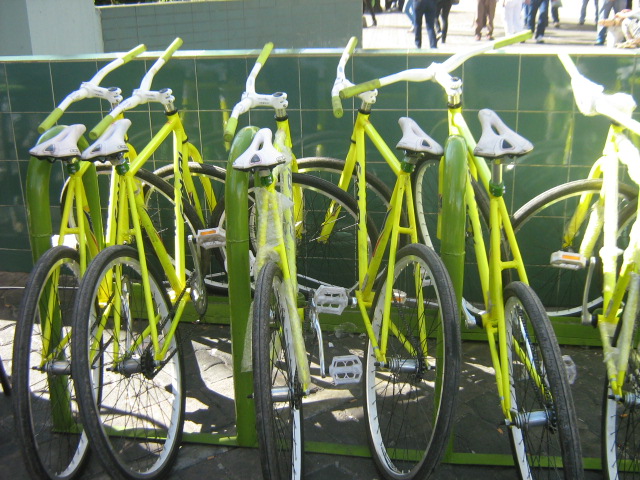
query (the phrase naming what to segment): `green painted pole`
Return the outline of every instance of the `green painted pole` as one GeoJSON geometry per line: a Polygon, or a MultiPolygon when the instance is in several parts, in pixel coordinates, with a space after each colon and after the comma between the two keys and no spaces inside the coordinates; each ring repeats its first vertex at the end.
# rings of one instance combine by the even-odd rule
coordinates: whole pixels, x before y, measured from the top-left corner
{"type": "Polygon", "coordinates": [[[444,168],[441,193],[442,193],[441,230],[440,234],[441,240],[441,257],[450,275],[456,294],[459,312],[461,310],[461,303],[464,272],[466,215],[464,194],[466,187],[466,143],[461,136],[454,135],[449,137],[445,145],[444,168]]]}
{"type": "MultiPolygon", "coordinates": [[[[28,226],[30,237],[33,260],[34,264],[40,256],[51,247],[52,225],[50,211],[49,189],[50,175],[52,164],[32,157],[30,160],[27,172],[26,189],[26,201],[28,226]]],[[[38,140],[38,144],[58,134],[65,127],[57,126],[45,132],[38,140]]]]}
{"type": "Polygon", "coordinates": [[[253,398],[253,373],[251,369],[251,330],[248,326],[251,302],[251,292],[249,260],[248,193],[248,174],[234,170],[232,166],[233,161],[248,148],[255,134],[259,130],[255,127],[244,127],[235,137],[231,146],[227,168],[225,189],[226,245],[229,292],[230,314],[237,435],[238,445],[248,447],[257,446],[257,436],[255,422],[255,408],[253,398]]]}

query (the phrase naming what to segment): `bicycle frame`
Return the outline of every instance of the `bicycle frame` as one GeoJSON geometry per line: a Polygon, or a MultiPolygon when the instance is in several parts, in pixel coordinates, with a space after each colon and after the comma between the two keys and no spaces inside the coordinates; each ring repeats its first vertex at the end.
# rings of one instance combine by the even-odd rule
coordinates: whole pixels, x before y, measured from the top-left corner
{"type": "MultiPolygon", "coordinates": [[[[460,102],[449,101],[449,105],[459,105],[449,108],[449,134],[463,142],[466,159],[462,162],[457,159],[448,158],[446,153],[439,169],[458,168],[459,172],[450,172],[451,176],[464,175],[466,179],[465,202],[472,228],[478,270],[486,310],[482,315],[482,325],[486,332],[495,373],[499,397],[505,418],[511,420],[511,399],[509,377],[502,372],[508,372],[509,364],[503,293],[502,271],[515,268],[521,281],[528,284],[523,260],[511,224],[509,214],[502,193],[501,165],[495,159],[492,171],[485,160],[473,154],[476,143],[463,117],[460,102]],[[471,181],[472,177],[480,182],[489,195],[490,201],[489,236],[489,255],[483,237],[479,213],[471,181]],[[512,256],[511,260],[502,258],[503,233],[512,256]]],[[[530,368],[532,375],[538,377],[534,369],[530,368]]],[[[537,384],[543,385],[542,381],[537,377],[537,384]]],[[[526,362],[527,355],[523,354],[521,358],[526,362]]],[[[458,215],[466,215],[463,209],[458,215]]],[[[456,294],[461,297],[462,293],[461,289],[456,294]]]]}
{"type": "MultiPolygon", "coordinates": [[[[386,352],[389,329],[395,334],[399,334],[390,320],[391,302],[386,303],[383,319],[380,339],[376,339],[367,309],[372,305],[374,282],[377,277],[388,246],[389,250],[388,265],[395,265],[400,234],[410,235],[411,243],[417,243],[418,239],[410,174],[414,166],[408,161],[400,162],[382,138],[370,121],[371,103],[363,99],[363,104],[358,112],[351,138],[351,144],[346,159],[346,165],[340,180],[339,186],[344,189],[342,184],[350,181],[354,167],[357,173],[357,197],[359,216],[358,223],[358,287],[355,294],[366,331],[373,345],[378,361],[386,363],[386,352]],[[366,185],[365,174],[366,170],[365,137],[371,141],[397,177],[382,231],[379,236],[371,260],[368,255],[368,236],[366,223],[367,215],[366,185]],[[402,227],[401,218],[403,210],[407,212],[408,225],[402,227]]],[[[334,223],[331,219],[338,217],[339,209],[331,206],[321,236],[328,236],[334,223]]],[[[387,270],[387,298],[392,298],[393,268],[387,270]]],[[[426,331],[423,324],[420,332],[426,340],[426,331]]],[[[424,310],[422,299],[418,299],[419,309],[424,310]]]]}
{"type": "MultiPolygon", "coordinates": [[[[640,226],[635,220],[630,232],[629,244],[623,253],[617,246],[618,218],[618,210],[616,202],[609,200],[618,198],[618,174],[620,163],[626,166],[632,179],[636,182],[640,180],[637,162],[640,156],[637,150],[624,133],[625,127],[613,123],[609,129],[602,157],[595,162],[589,173],[588,179],[603,178],[603,185],[598,200],[589,217],[579,252],[582,257],[591,258],[598,238],[602,235],[604,246],[599,252],[603,269],[603,311],[599,314],[597,323],[601,338],[604,360],[611,389],[616,396],[621,397],[623,384],[631,350],[633,327],[638,309],[638,284],[640,277],[636,268],[640,260],[640,226]],[[620,319],[622,324],[616,348],[612,344],[612,339],[620,319]],[[622,264],[618,268],[618,257],[622,252],[622,264]],[[630,291],[624,303],[626,291],[630,291]]],[[[570,221],[565,229],[564,238],[571,238],[585,221],[591,204],[592,194],[583,194],[570,221]]]]}
{"type": "MultiPolygon", "coordinates": [[[[294,196],[294,190],[292,182],[292,174],[293,158],[289,147],[282,147],[290,141],[288,129],[277,131],[275,144],[277,148],[287,151],[290,158],[286,164],[276,167],[273,172],[257,171],[255,176],[257,214],[257,240],[258,246],[255,267],[258,273],[273,251],[277,256],[277,262],[282,271],[284,284],[289,292],[286,296],[288,302],[287,307],[291,321],[289,326],[292,331],[292,339],[303,339],[298,307],[295,303],[298,291],[296,269],[296,243],[295,228],[293,218],[293,208],[283,208],[279,199],[279,194],[291,200],[294,196]],[[280,179],[280,190],[277,189],[278,179],[280,179]],[[270,232],[272,237],[268,239],[270,232]]],[[[303,391],[307,392],[311,383],[310,367],[307,359],[304,341],[293,341],[295,361],[303,391]]]]}

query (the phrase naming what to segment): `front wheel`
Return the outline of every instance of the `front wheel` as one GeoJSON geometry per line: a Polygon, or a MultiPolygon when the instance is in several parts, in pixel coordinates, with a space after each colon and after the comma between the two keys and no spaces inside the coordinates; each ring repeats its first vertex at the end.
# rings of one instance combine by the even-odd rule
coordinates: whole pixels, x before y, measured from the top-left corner
{"type": "MultiPolygon", "coordinates": [[[[636,319],[626,373],[623,385],[622,398],[615,398],[609,386],[609,381],[605,380],[604,396],[602,418],[602,429],[601,440],[603,472],[605,480],[627,480],[640,478],[640,325],[636,319]]],[[[619,329],[615,335],[612,343],[614,347],[618,347],[619,329]]]]}
{"type": "Polygon", "coordinates": [[[77,403],[75,389],[70,373],[71,354],[70,350],[71,324],[71,312],[78,288],[80,276],[79,254],[76,250],[63,246],[57,246],[44,253],[36,263],[28,279],[16,324],[13,360],[13,393],[17,440],[21,447],[28,472],[32,478],[69,479],[74,477],[81,471],[89,450],[87,436],[83,430],[77,403]]]}
{"type": "Polygon", "coordinates": [[[384,305],[391,308],[389,335],[384,364],[376,358],[374,346],[369,340],[365,363],[365,410],[368,438],[375,463],[386,479],[398,479],[425,478],[433,472],[439,463],[447,445],[454,414],[460,372],[461,350],[457,308],[452,285],[444,266],[435,253],[424,245],[410,244],[398,251],[392,279],[393,284],[388,287],[385,274],[376,294],[371,315],[373,331],[377,340],[381,339],[384,305]]]}
{"type": "Polygon", "coordinates": [[[541,478],[558,479],[580,479],[584,476],[576,415],[570,387],[557,341],[549,320],[540,301],[531,288],[522,282],[513,282],[506,287],[504,292],[508,363],[509,367],[508,375],[511,387],[511,405],[512,419],[509,431],[516,468],[521,479],[541,478]]]}
{"type": "Polygon", "coordinates": [[[72,367],[83,421],[92,445],[106,471],[116,478],[153,478],[166,474],[173,464],[180,445],[185,405],[183,362],[178,331],[170,333],[173,317],[171,304],[163,287],[161,276],[150,266],[145,278],[138,252],[129,246],[111,246],[100,252],[92,262],[82,280],[73,312],[72,367]],[[168,349],[163,358],[157,358],[150,332],[149,304],[157,327],[157,336],[160,347],[166,344],[168,349]],[[143,279],[148,279],[150,298],[145,301],[143,279]]]}
{"type": "Polygon", "coordinates": [[[256,281],[255,296],[253,307],[253,363],[256,412],[256,424],[259,440],[259,448],[264,479],[302,479],[303,432],[302,427],[302,389],[297,376],[297,366],[294,353],[289,308],[296,308],[292,302],[287,302],[287,291],[280,268],[274,262],[267,262],[261,270],[256,281]]]}

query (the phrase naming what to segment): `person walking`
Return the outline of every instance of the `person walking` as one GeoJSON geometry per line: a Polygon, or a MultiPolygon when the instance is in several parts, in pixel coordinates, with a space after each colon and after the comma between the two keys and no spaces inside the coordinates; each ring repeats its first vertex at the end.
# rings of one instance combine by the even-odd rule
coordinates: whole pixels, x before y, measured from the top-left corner
{"type": "Polygon", "coordinates": [[[548,21],[549,0],[525,0],[525,22],[528,29],[534,34],[535,42],[538,43],[544,43],[544,36],[548,21]]]}
{"type": "Polygon", "coordinates": [[[503,8],[505,36],[509,36],[521,32],[524,28],[524,23],[522,14],[523,12],[523,0],[503,0],[503,8]]]}
{"type": "Polygon", "coordinates": [[[377,21],[375,15],[374,7],[372,5],[372,0],[363,0],[363,14],[366,10],[371,15],[372,19],[372,26],[377,26],[377,21]]]}
{"type": "MultiPolygon", "coordinates": [[[[580,25],[584,25],[586,17],[586,11],[589,0],[582,0],[582,3],[579,18],[579,23],[580,25]]],[[[594,0],[595,8],[595,24],[597,25],[598,21],[598,17],[599,7],[598,9],[599,2],[598,0],[594,0]]]]}
{"type": "Polygon", "coordinates": [[[439,24],[440,28],[439,31],[441,43],[446,43],[446,38],[448,30],[448,19],[452,5],[452,0],[437,0],[436,24],[436,28],[439,24]]]}
{"type": "Polygon", "coordinates": [[[477,8],[475,26],[475,40],[477,41],[481,40],[482,32],[483,28],[487,27],[487,38],[493,41],[494,20],[497,2],[497,0],[477,0],[477,8]]]}
{"type": "Polygon", "coordinates": [[[414,0],[415,24],[414,22],[415,32],[415,44],[417,48],[421,48],[422,44],[422,21],[424,17],[426,26],[427,34],[429,40],[430,48],[434,49],[437,48],[437,41],[435,29],[435,24],[437,12],[437,0],[414,0]]]}
{"type": "Polygon", "coordinates": [[[597,34],[595,45],[601,46],[605,45],[607,30],[607,26],[601,25],[602,21],[607,19],[613,9],[614,14],[619,12],[626,7],[626,0],[602,0],[602,4],[600,10],[598,11],[597,34]]]}

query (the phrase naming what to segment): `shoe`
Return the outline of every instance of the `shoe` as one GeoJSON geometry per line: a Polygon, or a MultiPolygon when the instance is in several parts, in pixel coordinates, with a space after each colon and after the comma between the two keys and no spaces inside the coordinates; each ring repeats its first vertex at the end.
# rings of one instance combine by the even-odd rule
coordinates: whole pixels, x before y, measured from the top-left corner
{"type": "Polygon", "coordinates": [[[584,25],[585,21],[584,19],[580,20],[579,20],[578,24],[580,25],[584,25]]]}
{"type": "Polygon", "coordinates": [[[421,48],[421,44],[417,43],[415,44],[416,48],[420,49],[421,48]]]}
{"type": "Polygon", "coordinates": [[[475,35],[475,39],[476,41],[480,41],[481,40],[481,36],[479,35],[475,35]]]}
{"type": "Polygon", "coordinates": [[[554,28],[560,28],[560,23],[558,22],[554,22],[553,24],[554,28]]]}
{"type": "Polygon", "coordinates": [[[535,43],[539,44],[543,44],[544,42],[544,40],[542,36],[540,36],[535,38],[535,43]]]}
{"type": "Polygon", "coordinates": [[[372,27],[373,25],[374,27],[377,26],[377,22],[374,18],[373,23],[372,27]]]}
{"type": "Polygon", "coordinates": [[[598,41],[594,43],[594,46],[604,46],[605,44],[605,43],[601,41],[598,41]]]}
{"type": "Polygon", "coordinates": [[[487,35],[487,40],[491,41],[494,40],[494,37],[490,34],[487,35]]]}
{"type": "Polygon", "coordinates": [[[408,31],[408,33],[414,33],[415,31],[415,27],[411,27],[408,31]]]}

